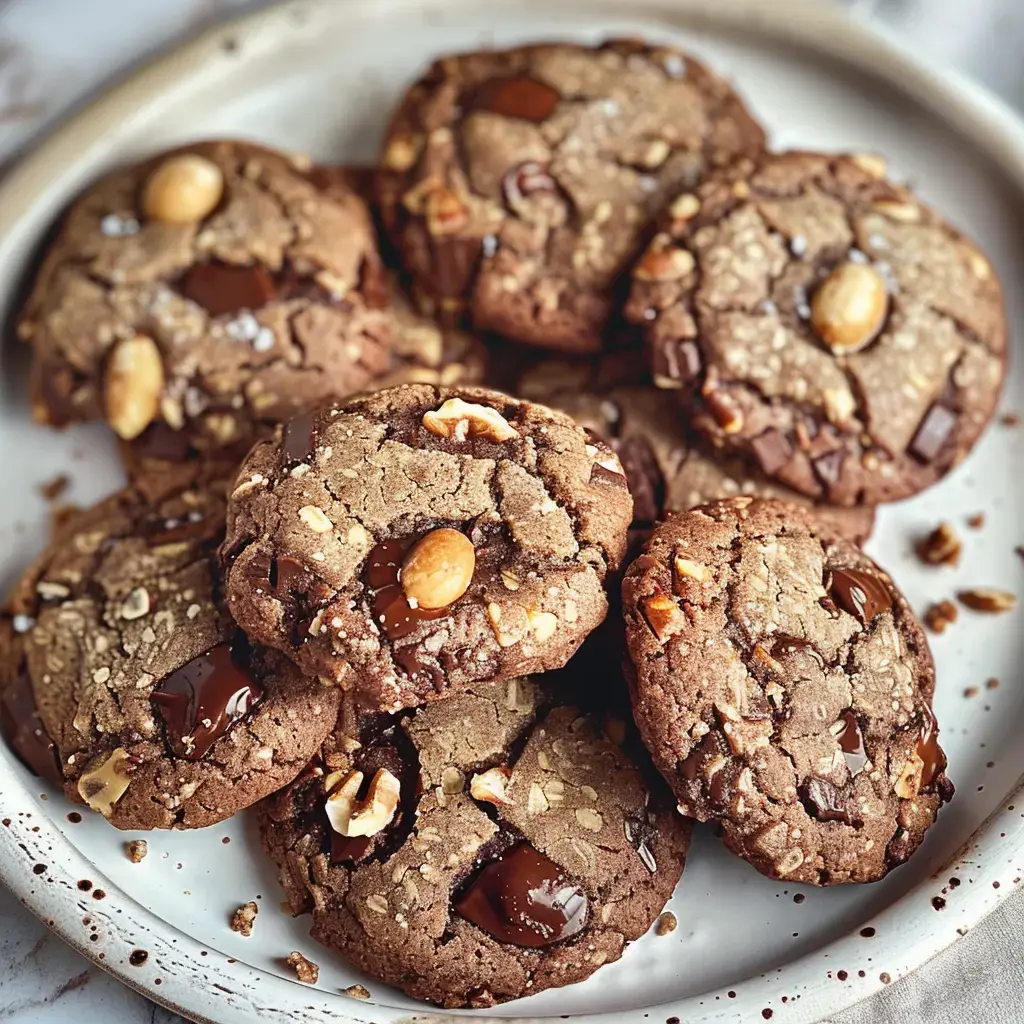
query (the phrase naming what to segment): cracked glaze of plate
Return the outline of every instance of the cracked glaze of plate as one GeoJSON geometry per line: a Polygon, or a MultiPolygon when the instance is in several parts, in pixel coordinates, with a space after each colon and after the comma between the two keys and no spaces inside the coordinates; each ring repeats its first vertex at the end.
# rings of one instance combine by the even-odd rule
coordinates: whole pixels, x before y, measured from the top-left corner
{"type": "MultiPolygon", "coordinates": [[[[882,151],[940,209],[978,238],[1006,283],[1011,326],[1024,317],[1024,251],[1017,214],[1024,199],[1024,127],[997,102],[947,69],[932,73],[899,47],[816,0],[721,0],[705,12],[702,0],[374,0],[308,0],[254,14],[214,31],[148,68],[69,121],[0,185],[0,293],[9,315],[38,242],[66,200],[102,169],[192,137],[251,135],[331,160],[372,158],[397,90],[435,55],[454,49],[552,36],[596,40],[611,33],[641,34],[682,43],[734,79],[771,130],[776,145],[882,151]]],[[[680,926],[668,936],[648,935],[588,982],[480,1014],[532,1018],[572,1015],[611,1022],[751,1020],[810,1022],[849,1005],[921,964],[982,918],[1024,875],[1024,807],[1014,804],[1024,761],[1019,610],[991,618],[968,611],[933,644],[939,669],[936,706],[958,794],[912,862],[875,886],[813,890],[771,882],[725,852],[707,828],[698,828],[690,862],[670,906],[680,926]]],[[[0,877],[31,909],[83,953],[147,995],[191,1017],[230,1023],[257,1020],[439,1021],[449,1019],[355,974],[308,938],[308,919],[290,919],[278,911],[280,895],[248,814],[200,833],[150,834],[148,858],[136,866],[124,854],[127,836],[45,789],[0,748],[0,877]],[[322,966],[317,987],[302,986],[282,960],[298,949],[322,966]],[[231,911],[251,898],[262,908],[250,939],[229,931],[231,911]],[[365,982],[371,1001],[356,1001],[341,990],[365,982]]],[[[1019,556],[1020,468],[1024,431],[996,423],[970,458],[937,488],[881,512],[870,550],[897,577],[916,609],[972,584],[1024,591],[1024,561],[1019,556]],[[944,517],[954,523],[966,544],[959,568],[925,569],[912,557],[912,540],[944,517]],[[965,518],[985,511],[984,529],[966,529],[965,518]]],[[[93,501],[121,480],[110,437],[98,425],[56,434],[28,424],[24,354],[7,343],[0,366],[0,451],[6,472],[0,503],[0,583],[6,588],[45,541],[48,513],[37,486],[60,472],[71,475],[73,501],[93,501]]],[[[1001,406],[1004,412],[1024,405],[1019,359],[1001,406]]]]}

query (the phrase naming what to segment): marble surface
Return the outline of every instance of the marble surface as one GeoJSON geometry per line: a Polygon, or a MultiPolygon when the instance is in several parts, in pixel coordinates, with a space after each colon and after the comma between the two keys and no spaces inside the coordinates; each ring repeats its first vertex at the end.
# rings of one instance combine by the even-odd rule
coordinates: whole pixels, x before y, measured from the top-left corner
{"type": "MultiPolygon", "coordinates": [[[[153,53],[236,11],[262,6],[263,0],[0,0],[0,168],[110,80],[153,53]]],[[[958,1022],[1024,1021],[1024,961],[1018,954],[1024,922],[1024,894],[1016,895],[982,925],[925,967],[867,1002],[822,1024],[952,1024],[958,1022]]],[[[0,1021],[16,1024],[150,1024],[177,1024],[182,1018],[154,1005],[80,957],[25,910],[11,894],[0,887],[0,1021]]],[[[937,64],[948,63],[968,72],[1015,105],[1024,109],[1024,4],[1016,0],[851,0],[850,5],[909,38],[937,64]]]]}

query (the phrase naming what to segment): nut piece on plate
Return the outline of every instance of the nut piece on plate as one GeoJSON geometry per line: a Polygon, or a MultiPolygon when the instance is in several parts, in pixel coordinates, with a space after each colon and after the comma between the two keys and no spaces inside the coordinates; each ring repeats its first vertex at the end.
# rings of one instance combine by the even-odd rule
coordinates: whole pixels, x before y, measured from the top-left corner
{"type": "Polygon", "coordinates": [[[285,960],[295,971],[298,981],[315,986],[318,981],[319,975],[319,966],[297,951],[292,951],[285,960]]]}
{"type": "Polygon", "coordinates": [[[953,602],[947,599],[943,599],[929,607],[924,616],[925,625],[934,632],[938,634],[945,632],[946,628],[956,622],[959,614],[957,607],[953,602]]]}
{"type": "Polygon", "coordinates": [[[818,885],[875,881],[912,855],[952,792],[931,706],[936,674],[924,633],[892,580],[852,543],[833,531],[812,513],[788,503],[742,497],[704,505],[676,514],[655,528],[645,552],[632,563],[622,584],[627,648],[635,673],[630,688],[636,722],[654,761],[672,787],[681,814],[718,824],[726,847],[770,877],[818,885]],[[677,570],[680,557],[705,568],[700,581],[677,570]]]}
{"type": "Polygon", "coordinates": [[[1017,606],[1018,599],[1013,593],[995,588],[973,588],[960,591],[957,596],[962,604],[975,611],[997,614],[1009,611],[1017,606]]]}
{"type": "Polygon", "coordinates": [[[140,863],[145,859],[148,854],[148,842],[145,840],[131,840],[125,844],[126,852],[129,859],[134,863],[140,863]]]}
{"type": "Polygon", "coordinates": [[[251,937],[254,925],[259,909],[257,903],[252,900],[238,907],[230,921],[231,930],[240,934],[244,937],[251,937]]]}
{"type": "Polygon", "coordinates": [[[338,684],[366,706],[389,714],[479,684],[562,667],[607,614],[606,580],[624,556],[633,503],[617,456],[563,413],[495,391],[410,384],[361,396],[294,418],[253,449],[242,465],[229,500],[229,526],[222,550],[228,603],[241,628],[256,641],[283,651],[311,674],[338,684]]]}
{"type": "Polygon", "coordinates": [[[930,564],[945,564],[953,566],[957,566],[962,550],[962,544],[953,527],[947,522],[942,522],[930,533],[919,542],[916,547],[917,554],[921,561],[930,564]]]}

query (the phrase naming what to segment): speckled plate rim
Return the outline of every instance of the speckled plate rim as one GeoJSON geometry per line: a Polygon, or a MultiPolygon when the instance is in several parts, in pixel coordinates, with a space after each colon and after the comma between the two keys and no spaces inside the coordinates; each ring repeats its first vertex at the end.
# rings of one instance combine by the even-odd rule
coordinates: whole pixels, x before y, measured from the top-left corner
{"type": "MultiPolygon", "coordinates": [[[[98,872],[44,814],[8,812],[10,808],[39,807],[37,795],[22,783],[5,748],[0,751],[0,879],[33,913],[84,956],[152,1000],[195,1020],[248,1024],[254,1019],[285,1021],[341,1020],[359,1024],[382,1020],[442,1024],[465,1014],[418,1013],[361,1003],[262,972],[203,947],[104,880],[107,898],[101,905],[77,889],[77,879],[98,872]],[[83,913],[104,924],[99,942],[84,942],[77,924],[83,913]],[[128,958],[136,948],[145,948],[160,974],[135,970],[128,958]]],[[[284,36],[311,34],[443,5],[448,10],[509,1],[524,16],[547,0],[316,0],[294,0],[223,23],[134,73],[65,123],[9,173],[0,186],[0,267],[16,280],[37,239],[24,214],[44,198],[59,177],[67,188],[69,167],[86,166],[112,125],[131,120],[139,111],[186,101],[191,93],[233,73],[240,59],[271,53],[284,36]]],[[[849,1007],[928,961],[988,915],[1014,890],[1010,876],[1019,876],[1024,858],[1024,818],[1014,803],[1024,797],[1024,778],[936,876],[969,872],[974,884],[958,891],[957,914],[932,928],[931,887],[922,883],[867,923],[884,929],[901,957],[886,956],[887,972],[835,985],[819,967],[855,954],[857,936],[848,936],[789,963],[764,978],[746,980],[734,1000],[715,990],[661,1005],[588,1017],[615,1023],[674,1017],[692,1024],[757,1019],[766,1007],[787,1024],[808,1024],[849,1007]],[[801,1000],[782,1005],[781,994],[800,987],[801,1000]]],[[[1024,199],[1024,123],[1002,101],[947,66],[933,70],[892,35],[820,0],[718,0],[710,10],[704,0],[561,0],[561,8],[662,20],[668,26],[732,30],[805,47],[884,81],[932,110],[999,168],[1024,199]]],[[[487,1016],[525,1024],[539,1018],[487,1016]]]]}

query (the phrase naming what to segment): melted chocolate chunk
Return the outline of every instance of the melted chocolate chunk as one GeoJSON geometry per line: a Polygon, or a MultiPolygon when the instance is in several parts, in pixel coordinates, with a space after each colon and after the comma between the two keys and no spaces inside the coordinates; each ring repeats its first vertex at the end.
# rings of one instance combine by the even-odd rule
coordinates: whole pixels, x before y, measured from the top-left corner
{"type": "Polygon", "coordinates": [[[514,168],[506,174],[502,182],[503,193],[507,204],[513,209],[526,198],[538,192],[554,193],[557,188],[556,182],[547,172],[546,166],[535,161],[528,161],[514,168]]]}
{"type": "Polygon", "coordinates": [[[259,265],[241,266],[217,263],[209,263],[192,267],[185,276],[181,285],[181,291],[184,297],[201,306],[213,317],[233,314],[242,310],[258,310],[274,297],[277,291],[274,279],[268,271],[259,265]]]}
{"type": "Polygon", "coordinates": [[[282,439],[282,449],[286,462],[290,464],[305,462],[314,452],[317,440],[317,434],[315,426],[315,414],[312,410],[296,416],[284,425],[282,439]]]}
{"type": "Polygon", "coordinates": [[[40,719],[26,667],[22,664],[16,676],[0,694],[0,731],[10,747],[24,764],[36,775],[57,786],[61,786],[62,774],[56,747],[40,719]]]}
{"type": "Polygon", "coordinates": [[[945,769],[947,761],[945,756],[938,744],[938,726],[932,709],[927,708],[928,717],[923,727],[916,748],[916,753],[923,763],[921,778],[921,788],[926,789],[932,785],[940,773],[945,769]]]}
{"type": "Polygon", "coordinates": [[[346,864],[351,865],[363,860],[372,849],[374,845],[374,838],[369,836],[345,837],[329,828],[330,836],[330,864],[335,865],[346,864]]]}
{"type": "Polygon", "coordinates": [[[779,634],[774,641],[771,651],[771,656],[776,659],[782,659],[797,653],[806,652],[823,668],[826,660],[810,641],[786,634],[779,634]]]}
{"type": "MultiPolygon", "coordinates": [[[[420,622],[445,617],[450,614],[450,607],[432,610],[411,606],[399,582],[402,561],[409,549],[420,539],[420,534],[394,540],[384,541],[375,546],[368,556],[366,575],[368,586],[373,591],[372,604],[373,617],[390,640],[400,639],[412,633],[420,622]]],[[[412,653],[407,653],[406,659],[413,657],[412,653]]]]}
{"type": "Polygon", "coordinates": [[[843,726],[836,738],[852,777],[858,775],[863,768],[868,758],[860,725],[852,709],[848,709],[840,715],[843,726]]]}
{"type": "Polygon", "coordinates": [[[831,574],[831,581],[827,588],[840,608],[859,619],[862,624],[866,625],[878,615],[892,607],[893,601],[891,594],[882,582],[873,575],[856,569],[834,569],[831,574]]]}
{"type": "Polygon", "coordinates": [[[247,641],[240,634],[233,642],[220,644],[183,666],[161,681],[151,698],[164,720],[168,745],[175,754],[188,760],[197,761],[263,698],[263,689],[251,676],[245,663],[248,659],[249,649],[247,641]]]}
{"type": "Polygon", "coordinates": [[[775,428],[769,428],[752,440],[751,444],[755,455],[763,471],[768,475],[773,475],[790,461],[793,454],[793,447],[785,435],[775,428]]]}
{"type": "Polygon", "coordinates": [[[649,872],[653,874],[657,871],[657,865],[653,850],[653,842],[658,836],[658,830],[646,817],[638,815],[624,819],[624,832],[626,840],[633,846],[642,862],[649,872]]]}
{"type": "Polygon", "coordinates": [[[542,948],[578,934],[588,923],[589,901],[582,888],[567,878],[561,868],[526,842],[522,842],[482,869],[452,904],[455,912],[499,941],[530,948],[542,948]]]}
{"type": "Polygon", "coordinates": [[[429,679],[436,692],[441,693],[445,687],[446,674],[436,658],[424,651],[419,645],[413,645],[397,648],[394,652],[395,661],[402,667],[412,680],[429,679]]]}
{"type": "Polygon", "coordinates": [[[925,414],[914,435],[908,448],[909,453],[921,462],[928,463],[936,458],[956,428],[957,420],[956,413],[941,403],[934,403],[925,414]]]}
{"type": "Polygon", "coordinates": [[[702,368],[702,360],[699,348],[693,340],[673,340],[657,347],[654,353],[655,364],[654,371],[657,375],[687,383],[696,379],[702,368]]]}
{"type": "Polygon", "coordinates": [[[836,821],[855,827],[861,827],[863,822],[850,811],[846,793],[840,790],[828,780],[817,776],[812,776],[803,789],[803,796],[809,812],[819,820],[825,822],[836,821]]]}
{"type": "Polygon", "coordinates": [[[505,117],[539,123],[547,119],[562,98],[559,92],[547,84],[526,76],[515,76],[504,78],[493,78],[482,83],[463,102],[465,112],[484,111],[505,117]]]}
{"type": "Polygon", "coordinates": [[[625,472],[629,488],[634,500],[634,523],[653,524],[662,517],[666,496],[666,484],[664,476],[649,441],[643,436],[637,435],[622,439],[616,445],[616,451],[625,472]]]}

